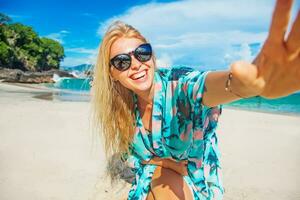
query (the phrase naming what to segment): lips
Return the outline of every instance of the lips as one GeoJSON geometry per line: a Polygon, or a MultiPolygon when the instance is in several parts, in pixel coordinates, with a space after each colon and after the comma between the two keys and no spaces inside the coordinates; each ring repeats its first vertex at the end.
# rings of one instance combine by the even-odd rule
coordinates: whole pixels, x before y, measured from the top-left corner
{"type": "Polygon", "coordinates": [[[147,72],[146,74],[146,70],[142,70],[144,71],[141,71],[130,76],[131,79],[136,80],[143,78],[145,75],[146,77],[147,72]]]}

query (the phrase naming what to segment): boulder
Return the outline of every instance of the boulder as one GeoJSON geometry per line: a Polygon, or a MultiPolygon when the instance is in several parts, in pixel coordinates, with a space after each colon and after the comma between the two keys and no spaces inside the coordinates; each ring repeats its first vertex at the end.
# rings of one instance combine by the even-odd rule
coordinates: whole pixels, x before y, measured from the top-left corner
{"type": "Polygon", "coordinates": [[[26,83],[52,83],[54,82],[53,77],[54,73],[61,77],[70,77],[75,78],[74,76],[66,71],[58,70],[52,70],[40,72],[32,72],[28,71],[24,72],[24,71],[17,69],[0,68],[0,78],[3,82],[26,83]]]}

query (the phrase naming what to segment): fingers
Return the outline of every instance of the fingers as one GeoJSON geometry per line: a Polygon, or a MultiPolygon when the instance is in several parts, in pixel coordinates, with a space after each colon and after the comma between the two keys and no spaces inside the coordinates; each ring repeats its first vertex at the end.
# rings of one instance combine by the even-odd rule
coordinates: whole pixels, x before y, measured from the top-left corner
{"type": "Polygon", "coordinates": [[[167,165],[166,168],[173,170],[179,174],[184,175],[182,176],[187,176],[188,174],[187,170],[186,165],[178,163],[175,164],[167,165]]]}
{"type": "Polygon", "coordinates": [[[299,11],[295,21],[293,25],[290,33],[287,40],[286,45],[287,48],[289,52],[291,52],[293,54],[298,55],[300,50],[300,11],[299,11]]]}
{"type": "Polygon", "coordinates": [[[270,31],[268,39],[272,42],[277,43],[283,43],[284,39],[284,37],[288,24],[290,17],[290,13],[293,1],[294,0],[277,0],[277,1],[273,15],[271,24],[270,31]]]}

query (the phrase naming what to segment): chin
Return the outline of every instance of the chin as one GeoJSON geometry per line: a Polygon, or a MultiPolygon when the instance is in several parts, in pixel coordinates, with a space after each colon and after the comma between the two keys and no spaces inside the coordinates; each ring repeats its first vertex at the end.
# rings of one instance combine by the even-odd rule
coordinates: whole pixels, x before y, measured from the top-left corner
{"type": "Polygon", "coordinates": [[[151,84],[147,84],[143,85],[136,89],[142,92],[147,92],[151,90],[152,82],[151,84]]]}
{"type": "Polygon", "coordinates": [[[151,87],[152,87],[154,74],[149,70],[145,70],[145,73],[141,74],[141,76],[134,78],[136,79],[131,78],[129,79],[131,87],[129,88],[131,88],[133,92],[145,92],[150,91],[151,87]]]}

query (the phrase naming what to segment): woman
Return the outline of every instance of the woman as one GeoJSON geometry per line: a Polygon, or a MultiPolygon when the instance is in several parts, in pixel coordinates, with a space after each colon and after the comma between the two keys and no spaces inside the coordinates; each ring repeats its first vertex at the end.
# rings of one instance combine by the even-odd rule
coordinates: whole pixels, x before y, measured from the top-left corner
{"type": "Polygon", "coordinates": [[[119,22],[113,23],[104,36],[100,47],[98,60],[95,72],[93,86],[93,99],[95,115],[94,119],[105,139],[106,152],[108,156],[119,153],[134,170],[135,176],[127,199],[221,199],[224,191],[221,184],[220,175],[219,154],[215,130],[223,104],[246,97],[250,97],[259,95],[266,98],[278,98],[300,90],[300,18],[299,13],[287,38],[284,37],[289,19],[289,14],[292,4],[292,0],[278,0],[275,9],[269,35],[260,53],[252,64],[240,61],[233,63],[228,71],[200,72],[187,68],[157,69],[151,46],[143,36],[132,26],[119,22]]]}

